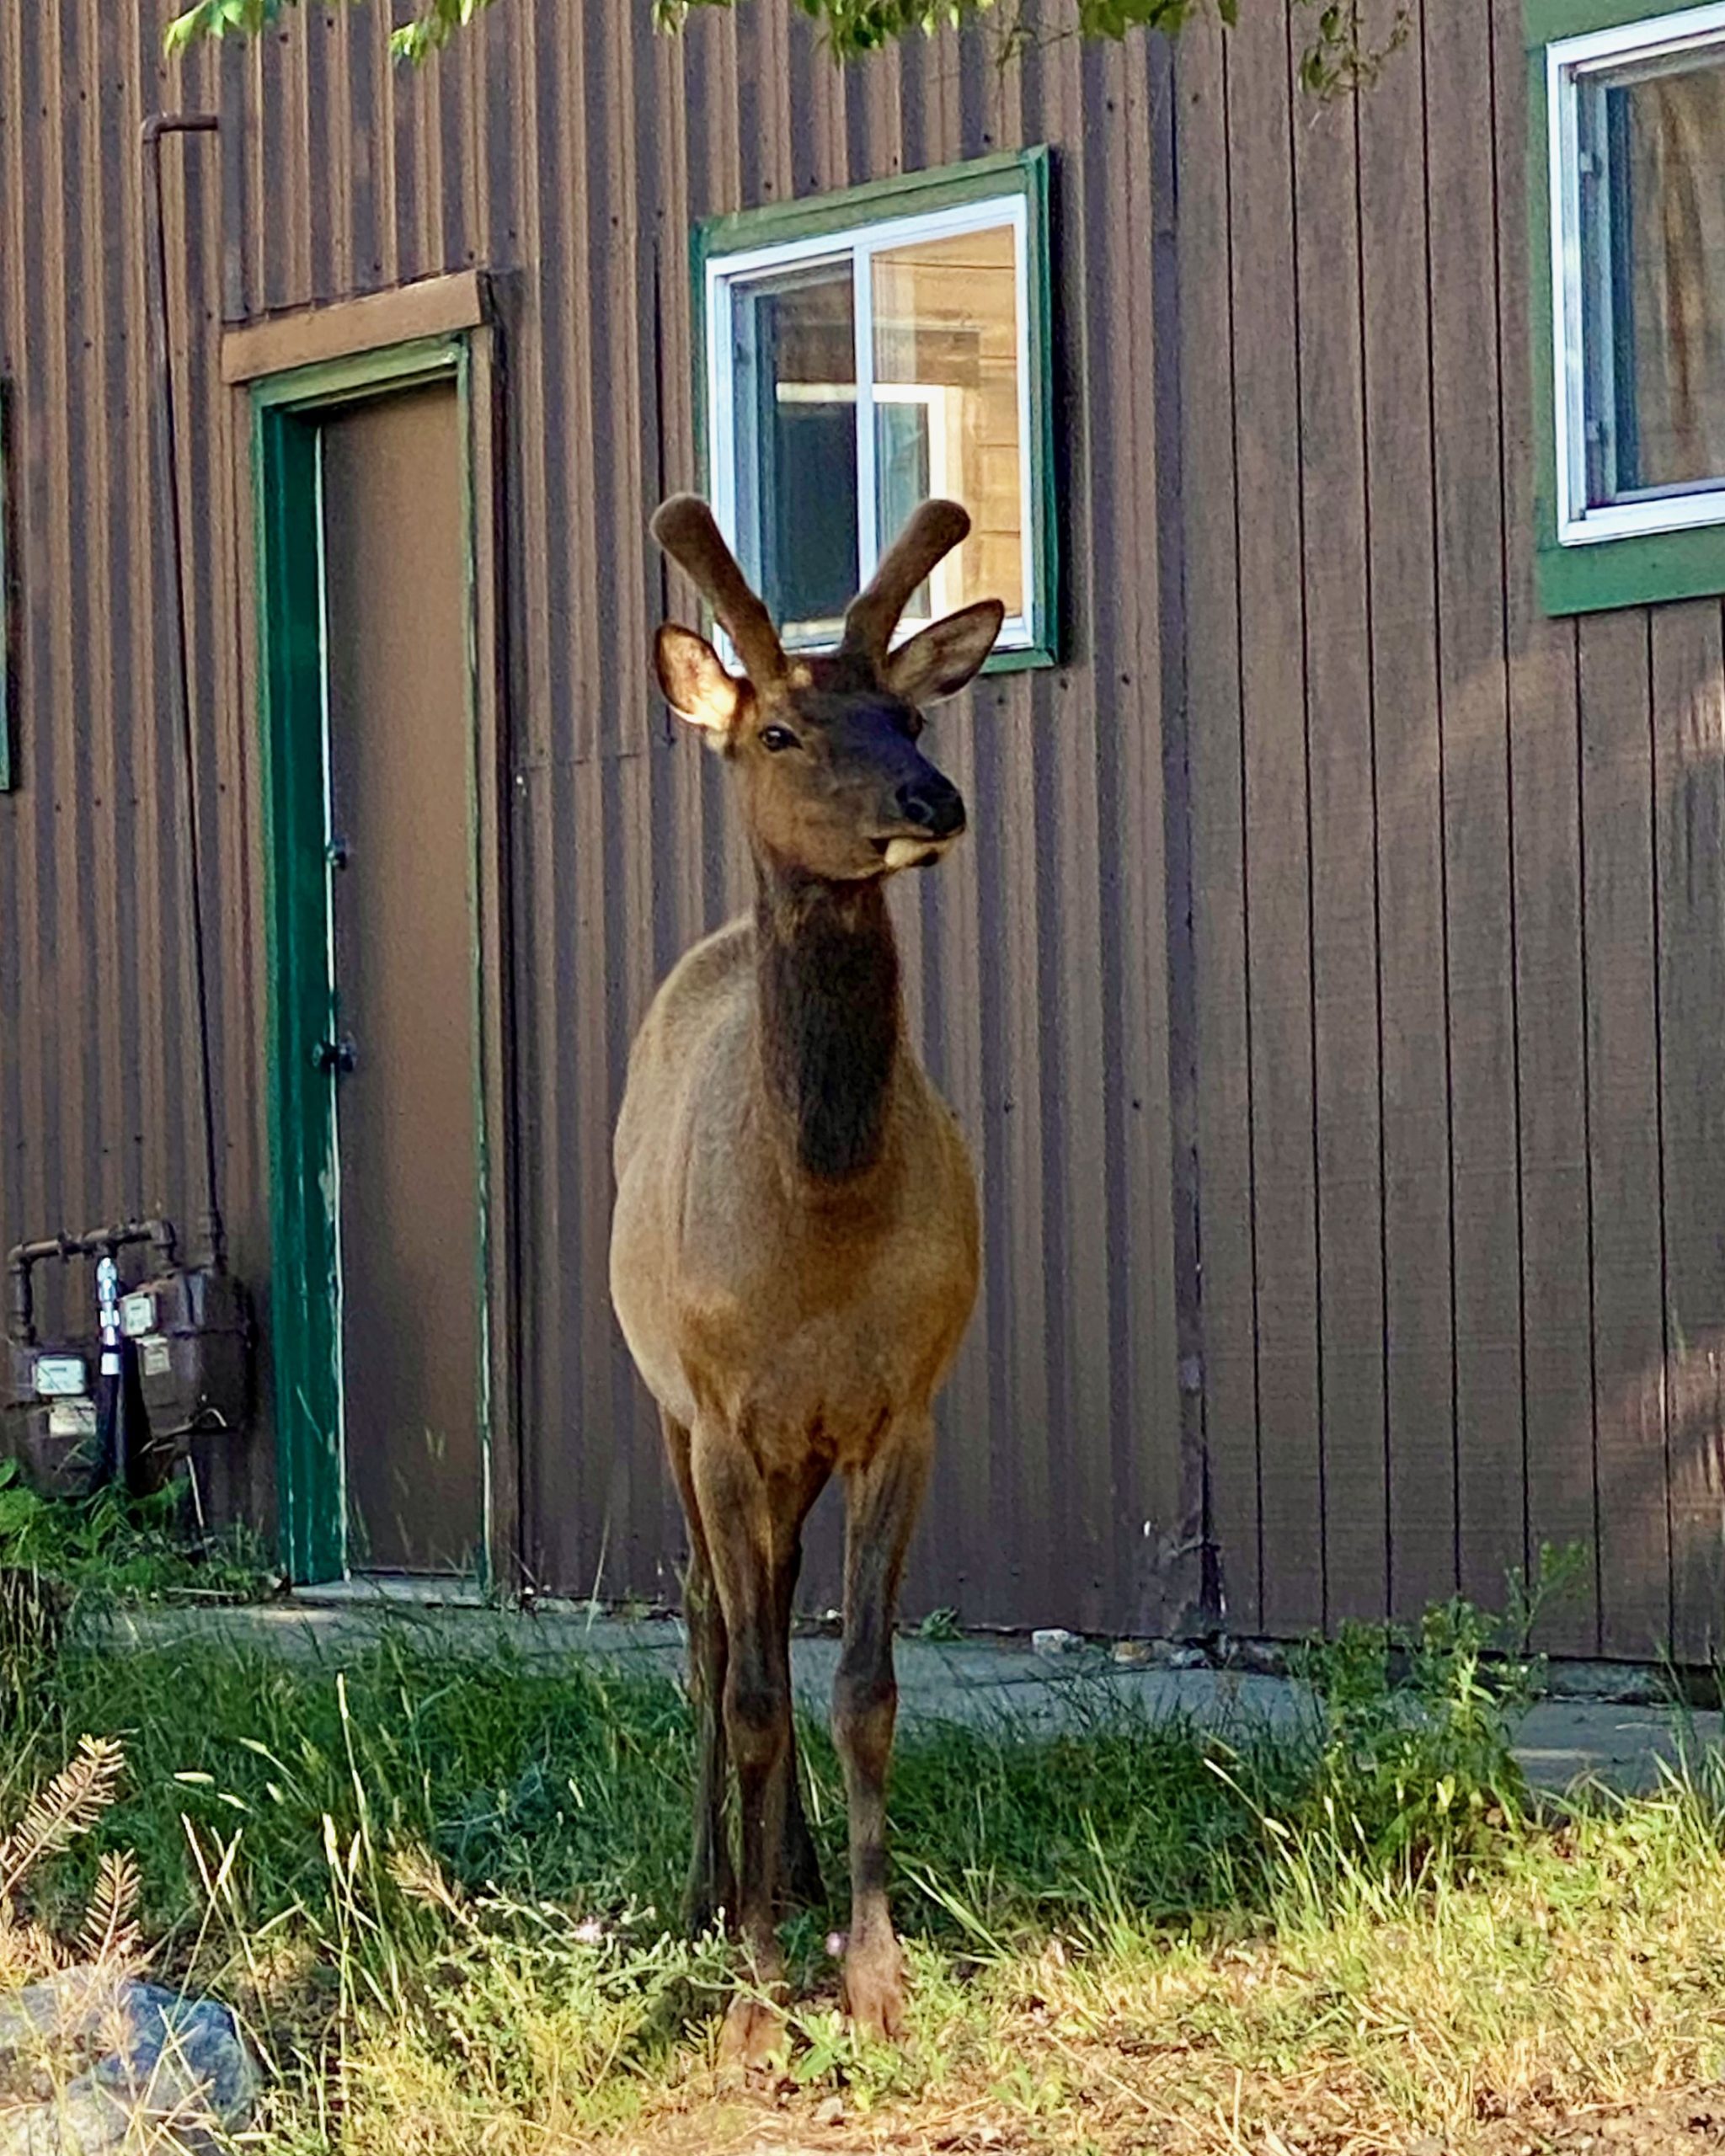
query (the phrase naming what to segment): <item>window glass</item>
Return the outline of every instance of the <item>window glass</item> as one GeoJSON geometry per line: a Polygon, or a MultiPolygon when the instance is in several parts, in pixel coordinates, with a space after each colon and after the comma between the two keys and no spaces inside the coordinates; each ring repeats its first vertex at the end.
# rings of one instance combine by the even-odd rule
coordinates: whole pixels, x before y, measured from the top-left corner
{"type": "Polygon", "coordinates": [[[1581,202],[1587,382],[1586,478],[1591,506],[1725,485],[1725,50],[1716,45],[1700,52],[1603,69],[1580,85],[1581,202]]]}
{"type": "Polygon", "coordinates": [[[1023,501],[1021,486],[1020,392],[1016,232],[1004,226],[875,250],[872,260],[878,529],[884,537],[896,531],[919,501],[932,494],[959,499],[974,518],[972,538],[939,567],[905,611],[907,621],[926,620],[982,597],[999,597],[1011,616],[1023,613],[1023,501]]]}
{"type": "Polygon", "coordinates": [[[740,547],[770,610],[788,634],[809,640],[830,635],[859,584],[853,273],[849,259],[804,266],[740,283],[733,311],[740,547]]]}

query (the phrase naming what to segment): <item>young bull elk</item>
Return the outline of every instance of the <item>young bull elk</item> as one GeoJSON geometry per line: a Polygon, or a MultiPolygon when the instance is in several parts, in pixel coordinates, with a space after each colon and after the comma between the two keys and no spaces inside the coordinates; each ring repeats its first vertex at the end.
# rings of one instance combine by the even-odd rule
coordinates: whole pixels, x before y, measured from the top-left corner
{"type": "Polygon", "coordinates": [[[612,1298],[633,1356],[659,1407],[692,1542],[686,1604],[701,1752],[688,1915],[698,1926],[724,1910],[740,1929],[756,1993],[733,2004],[723,2038],[728,2062],[759,2066],[777,2048],[782,1967],[774,1929],[783,1890],[818,1896],[820,1876],[797,1790],[788,1639],[804,1518],[831,1475],[843,1478],[846,1507],[844,1632],[832,1716],[848,1798],[852,1913],[845,1961],[846,2002],[858,2027],[879,2036],[899,2032],[905,1980],[885,1893],[884,1802],[896,1706],[892,1634],[900,1576],[931,1462],[933,1401],[954,1357],[978,1289],[979,1233],[974,1173],[956,1124],[904,1036],[897,953],[884,887],[894,871],[937,862],[965,829],[962,797],[920,750],[921,707],[960,690],[987,658],[1004,615],[997,600],[969,605],[891,648],[900,616],[913,592],[969,529],[966,513],[951,502],[924,503],[849,611],[836,651],[789,657],[702,501],[681,495],[657,511],[653,534],[707,597],[746,670],[736,680],[703,638],[676,625],[660,628],[656,667],[668,702],[725,756],[739,792],[756,871],[755,910],[692,948],[661,987],[635,1042],[615,1143],[612,1298]],[[734,1868],[724,1821],[728,1754],[737,1774],[740,1834],[734,1868]]]}

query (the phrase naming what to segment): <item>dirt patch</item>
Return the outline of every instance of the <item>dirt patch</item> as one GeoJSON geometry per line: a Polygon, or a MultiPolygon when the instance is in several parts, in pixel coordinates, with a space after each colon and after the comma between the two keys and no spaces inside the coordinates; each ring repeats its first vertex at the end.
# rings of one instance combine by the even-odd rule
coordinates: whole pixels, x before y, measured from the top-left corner
{"type": "Polygon", "coordinates": [[[855,2114],[840,2099],[790,2089],[746,2097],[692,2099],[686,2108],[604,2144],[604,2156],[1701,2156],[1725,2148],[1725,2086],[1671,2092],[1630,2104],[1563,2113],[1537,2105],[1498,2116],[1488,2092],[1476,2100],[1477,2122],[1451,2137],[1412,2133],[1354,2112],[1342,2086],[1290,2089],[1279,2127],[1219,2113],[1150,2116],[1144,2100],[1122,2083],[1113,2093],[1094,2088],[1056,2118],[1015,2117],[992,2096],[855,2114]]]}
{"type": "Polygon", "coordinates": [[[1026,2135],[1022,2126],[1001,2116],[998,2104],[984,2100],[925,2100],[918,2105],[857,2111],[833,2095],[818,2095],[788,2086],[767,2094],[690,2097],[686,2108],[660,2112],[652,2121],[602,2143],[602,2156],[1017,2156],[1017,2152],[1049,2148],[1046,2135],[1026,2135]]]}
{"type": "MultiPolygon", "coordinates": [[[[1624,2105],[1594,2108],[1562,2116],[1526,2114],[1493,2120],[1485,2116],[1471,2145],[1486,2156],[1701,2156],[1701,2152],[1725,2149],[1725,2087],[1677,2091],[1624,2105]]],[[[1433,2140],[1415,2144],[1409,2156],[1448,2156],[1443,2143],[1433,2140]]],[[[1489,2099],[1482,2099],[1477,2107],[1488,2115],[1489,2099]]]]}

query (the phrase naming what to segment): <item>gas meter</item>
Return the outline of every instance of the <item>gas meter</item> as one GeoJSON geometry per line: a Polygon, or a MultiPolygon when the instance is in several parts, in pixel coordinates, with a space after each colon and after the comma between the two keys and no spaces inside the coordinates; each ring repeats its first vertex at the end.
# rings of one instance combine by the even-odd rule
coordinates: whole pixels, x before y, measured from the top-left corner
{"type": "Polygon", "coordinates": [[[83,1348],[46,1348],[13,1341],[9,1343],[10,1386],[6,1417],[7,1449],[17,1461],[25,1481],[43,1495],[77,1496],[88,1492],[99,1476],[101,1460],[91,1357],[83,1348]]]}
{"type": "Polygon", "coordinates": [[[98,1402],[97,1342],[83,1336],[44,1343],[36,1333],[33,1269],[44,1263],[71,1264],[93,1254],[86,1238],[62,1235],[16,1248],[9,1254],[5,1446],[29,1484],[44,1495],[78,1497],[97,1486],[104,1475],[104,1448],[98,1402]]]}
{"type": "Polygon", "coordinates": [[[152,1437],[159,1444],[207,1430],[238,1432],[246,1420],[251,1336],[250,1315],[241,1286],[223,1267],[175,1266],[127,1292],[120,1303],[120,1326],[137,1353],[141,1387],[152,1437]]]}
{"type": "Polygon", "coordinates": [[[21,1246],[9,1254],[8,1391],[4,1422],[5,1450],[18,1460],[27,1480],[45,1494],[82,1495],[116,1473],[135,1491],[158,1486],[200,1433],[243,1431],[248,1412],[252,1329],[244,1292],[219,1262],[190,1267],[180,1263],[174,1227],[162,1220],[119,1225],[21,1246]],[[32,1273],[41,1263],[96,1259],[103,1324],[102,1338],[43,1344],[36,1336],[32,1273]],[[154,1262],[148,1279],[129,1289],[120,1285],[118,1262],[121,1251],[147,1244],[154,1262]],[[141,1402],[147,1431],[131,1408],[120,1416],[112,1394],[124,1379],[126,1401],[141,1402]],[[114,1449],[123,1422],[120,1457],[114,1449]]]}

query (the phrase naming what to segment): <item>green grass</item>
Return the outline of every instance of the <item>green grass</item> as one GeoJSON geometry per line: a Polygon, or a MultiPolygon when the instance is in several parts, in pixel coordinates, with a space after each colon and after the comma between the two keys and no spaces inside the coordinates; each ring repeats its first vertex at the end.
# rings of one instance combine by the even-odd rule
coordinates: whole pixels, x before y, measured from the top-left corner
{"type": "Polygon", "coordinates": [[[70,1598],[86,1605],[195,1598],[235,1602],[260,1599],[279,1584],[254,1534],[237,1525],[206,1534],[187,1530],[183,1490],[175,1485],[152,1497],[134,1500],[111,1486],[79,1500],[44,1497],[23,1482],[15,1461],[0,1461],[0,1566],[34,1572],[60,1583],[70,1598]]]}
{"type": "MultiPolygon", "coordinates": [[[[900,2127],[962,2145],[1090,2149],[1267,2145],[1263,2135],[1466,2138],[1501,2111],[1519,2118],[1725,2073],[1725,1769],[1706,1756],[1649,1799],[1535,1807],[1509,1753],[1510,1719],[1538,1673],[1487,1620],[1457,1604],[1406,1638],[1355,1630],[1305,1661],[1318,1705],[1308,1727],[1213,1734],[1108,1716],[1071,1734],[924,1728],[900,1742],[893,1796],[896,1902],[916,1974],[912,2040],[901,2054],[861,2054],[841,2024],[824,1940],[841,1908],[804,1913],[787,1929],[798,1995],[791,2127],[836,2096],[846,2112],[822,2146],[900,2127]]],[[[88,1731],[125,1740],[126,1791],[88,1840],[41,1870],[26,1913],[74,1929],[104,1848],[136,1852],[158,1967],[234,1999],[277,2073],[261,2144],[274,2156],[530,2152],[581,2147],[705,2150],[756,2144],[763,2114],[714,2089],[710,2041],[731,1980],[722,1948],[674,1934],[692,1799],[689,1718],[674,1688],[537,1659],[448,1657],[407,1627],[335,1664],[279,1660],[223,1643],[115,1656],[74,1643],[41,1676],[32,1715],[0,1734],[0,1812],[9,1817],[88,1731]]],[[[804,1732],[811,1812],[831,1881],[842,1878],[841,1784],[824,1730],[804,1732]]]]}

